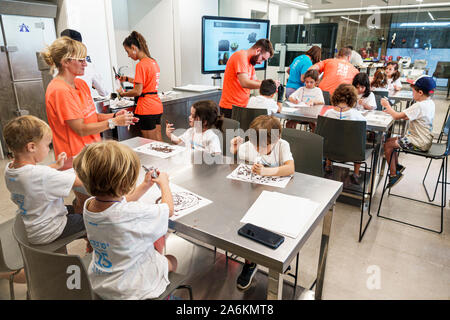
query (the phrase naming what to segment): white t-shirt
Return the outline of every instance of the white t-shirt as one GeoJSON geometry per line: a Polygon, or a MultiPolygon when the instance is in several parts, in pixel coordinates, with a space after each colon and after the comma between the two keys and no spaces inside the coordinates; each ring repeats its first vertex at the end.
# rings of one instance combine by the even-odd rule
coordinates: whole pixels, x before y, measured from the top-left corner
{"type": "Polygon", "coordinates": [[[286,161],[293,160],[292,153],[291,154],[289,143],[283,139],[279,139],[273,146],[270,154],[265,155],[258,152],[253,144],[249,141],[245,142],[239,148],[238,153],[239,159],[247,161],[251,163],[259,162],[268,167],[278,167],[284,165],[286,161]]]}
{"type": "Polygon", "coordinates": [[[61,171],[42,165],[28,165],[18,168],[10,168],[8,163],[5,169],[5,177],[6,185],[11,194],[11,199],[18,207],[17,213],[21,214],[26,229],[29,242],[33,244],[46,244],[51,242],[58,238],[62,233],[67,221],[67,210],[64,204],[64,197],[68,197],[74,183],[76,176],[72,170],[68,171],[61,171]]]}
{"type": "Polygon", "coordinates": [[[362,99],[363,101],[363,103],[368,104],[371,108],[372,106],[372,110],[375,110],[377,107],[376,101],[374,93],[370,92],[369,96],[364,98],[363,99],[363,94],[359,94],[357,103],[355,107],[357,110],[362,111],[367,110],[363,107],[364,106],[359,104],[359,100],[362,99]]]}
{"type": "Polygon", "coordinates": [[[198,149],[203,150],[211,154],[221,153],[222,151],[221,143],[219,138],[211,128],[202,133],[196,133],[193,127],[188,129],[179,137],[187,147],[194,149],[198,149]]]}
{"type": "Polygon", "coordinates": [[[392,91],[396,92],[395,91],[394,85],[400,87],[400,88],[402,87],[402,83],[401,83],[400,79],[398,79],[395,81],[394,82],[392,78],[388,78],[387,81],[387,89],[392,92],[392,91]]]}
{"type": "Polygon", "coordinates": [[[360,54],[354,50],[352,50],[351,54],[350,63],[355,66],[359,66],[363,64],[363,60],[360,54]]]}
{"type": "Polygon", "coordinates": [[[266,96],[261,96],[251,97],[249,100],[247,107],[248,108],[267,109],[268,116],[272,114],[277,113],[278,109],[278,105],[276,101],[274,99],[265,97],[266,96]]]}
{"type": "Polygon", "coordinates": [[[154,249],[154,242],[167,233],[168,227],[169,209],[167,203],[151,205],[139,202],[127,202],[125,198],[119,203],[115,203],[103,212],[91,212],[86,209],[87,205],[93,198],[89,198],[85,203],[83,216],[88,238],[94,250],[88,272],[89,277],[94,291],[104,299],[148,299],[155,298],[162,294],[169,283],[168,276],[168,263],[167,258],[154,249]]]}
{"type": "Polygon", "coordinates": [[[91,93],[92,98],[99,96],[108,96],[109,94],[108,90],[105,88],[101,75],[97,73],[93,64],[88,62],[86,67],[84,71],[84,75],[79,77],[80,78],[86,82],[90,89],[91,93]],[[94,85],[95,89],[93,87],[94,85]]]}
{"type": "Polygon", "coordinates": [[[433,138],[432,131],[433,122],[435,113],[435,105],[434,101],[429,98],[423,101],[414,103],[413,105],[403,111],[409,119],[409,127],[406,136],[410,141],[413,145],[424,151],[428,150],[431,146],[433,138]]]}
{"type": "Polygon", "coordinates": [[[319,101],[323,103],[324,103],[324,99],[322,91],[319,87],[315,87],[311,89],[309,89],[305,87],[301,87],[298,89],[293,93],[289,96],[302,102],[306,103],[313,100],[315,101],[319,101]]]}
{"type": "Polygon", "coordinates": [[[341,112],[337,111],[333,108],[328,110],[327,110],[324,115],[326,117],[335,118],[333,119],[349,120],[366,121],[366,118],[362,115],[360,111],[359,111],[354,108],[352,108],[346,111],[341,112]]]}

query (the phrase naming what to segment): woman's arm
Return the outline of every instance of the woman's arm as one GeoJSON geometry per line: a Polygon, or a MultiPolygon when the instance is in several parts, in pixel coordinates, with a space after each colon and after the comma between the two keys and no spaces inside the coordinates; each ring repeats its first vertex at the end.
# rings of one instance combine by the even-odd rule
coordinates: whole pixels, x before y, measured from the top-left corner
{"type": "MultiPolygon", "coordinates": [[[[85,123],[83,119],[75,119],[71,120],[66,120],[67,125],[77,134],[82,137],[89,135],[97,134],[106,130],[110,128],[109,127],[108,120],[106,120],[93,123],[85,123]]],[[[113,118],[112,116],[108,116],[108,119],[112,119],[112,120],[116,126],[121,126],[134,125],[134,116],[130,113],[124,113],[113,118]]]]}
{"type": "Polygon", "coordinates": [[[139,96],[142,94],[143,84],[139,83],[136,83],[133,89],[128,91],[125,91],[121,88],[117,89],[117,93],[118,92],[120,96],[125,97],[134,97],[139,96]]]}

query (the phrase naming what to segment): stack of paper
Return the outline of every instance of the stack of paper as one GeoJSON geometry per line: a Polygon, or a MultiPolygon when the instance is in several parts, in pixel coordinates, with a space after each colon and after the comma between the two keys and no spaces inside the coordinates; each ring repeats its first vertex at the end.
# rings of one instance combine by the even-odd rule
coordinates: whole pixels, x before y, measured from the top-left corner
{"type": "Polygon", "coordinates": [[[315,215],[319,204],[308,199],[284,194],[276,192],[263,191],[240,222],[245,223],[250,223],[277,233],[296,239],[303,230],[304,233],[311,223],[315,215]]]}
{"type": "Polygon", "coordinates": [[[185,91],[198,92],[203,92],[217,90],[220,88],[218,86],[202,85],[196,85],[191,84],[184,86],[174,87],[175,90],[185,91]]]}

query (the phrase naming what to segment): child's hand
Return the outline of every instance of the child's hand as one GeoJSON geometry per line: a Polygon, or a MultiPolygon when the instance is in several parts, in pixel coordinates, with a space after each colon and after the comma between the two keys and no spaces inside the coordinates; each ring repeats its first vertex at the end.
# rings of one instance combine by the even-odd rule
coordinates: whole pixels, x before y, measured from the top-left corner
{"type": "Polygon", "coordinates": [[[244,142],[244,139],[242,137],[238,136],[230,140],[231,147],[232,146],[233,146],[237,148],[244,142]]]}
{"type": "MultiPolygon", "coordinates": [[[[145,175],[143,183],[144,184],[149,188],[154,184],[154,181],[152,177],[152,174],[154,170],[149,170],[151,171],[148,171],[145,175]]],[[[157,172],[159,173],[158,170],[157,172]]]]}
{"type": "MultiPolygon", "coordinates": [[[[164,186],[168,186],[169,184],[169,177],[167,173],[165,172],[159,172],[159,176],[156,178],[151,178],[153,182],[157,184],[157,185],[161,187],[164,186]]],[[[151,173],[150,171],[149,173],[151,173]]]]}
{"type": "Polygon", "coordinates": [[[292,103],[297,104],[301,103],[299,102],[301,101],[295,98],[291,98],[291,96],[289,99],[292,103]]]}
{"type": "Polygon", "coordinates": [[[65,152],[61,152],[58,156],[56,163],[56,169],[59,169],[63,167],[65,162],[66,159],[67,161],[67,154],[65,152]]]}
{"type": "Polygon", "coordinates": [[[316,103],[312,100],[309,101],[305,103],[307,104],[305,105],[310,106],[312,106],[316,103]]]}
{"type": "Polygon", "coordinates": [[[169,137],[170,138],[172,134],[172,132],[176,129],[172,126],[174,125],[172,124],[167,121],[166,122],[166,133],[167,137],[169,137]]]}
{"type": "MultiPolygon", "coordinates": [[[[380,102],[383,107],[387,109],[390,109],[391,107],[389,102],[388,99],[384,98],[382,98],[380,102]]],[[[384,111],[386,111],[385,109],[384,111]]]]}
{"type": "Polygon", "coordinates": [[[259,175],[265,175],[265,169],[264,165],[259,163],[255,163],[252,167],[252,172],[259,175]]]}

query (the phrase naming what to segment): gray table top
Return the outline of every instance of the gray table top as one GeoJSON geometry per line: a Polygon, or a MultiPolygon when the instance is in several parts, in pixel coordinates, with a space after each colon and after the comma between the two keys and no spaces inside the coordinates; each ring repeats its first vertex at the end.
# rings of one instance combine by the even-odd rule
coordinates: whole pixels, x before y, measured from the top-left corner
{"type": "Polygon", "coordinates": [[[205,96],[219,93],[222,91],[220,90],[215,90],[203,92],[190,92],[186,91],[172,90],[176,94],[163,95],[160,100],[164,103],[168,102],[177,101],[185,99],[188,99],[192,97],[205,96]]]}
{"type": "Polygon", "coordinates": [[[394,99],[406,101],[409,101],[413,100],[413,95],[411,90],[399,90],[401,91],[391,92],[389,94],[389,98],[394,99]]]}
{"type": "MultiPolygon", "coordinates": [[[[176,156],[168,159],[162,159],[138,153],[143,165],[153,165],[168,172],[171,177],[171,182],[183,187],[212,201],[212,204],[206,206],[173,222],[173,227],[176,231],[231,252],[282,273],[288,266],[327,212],[332,207],[342,190],[342,183],[304,174],[296,173],[285,188],[278,188],[227,179],[226,176],[236,168],[237,164],[195,165],[180,161],[181,158],[176,156]],[[285,237],[284,243],[278,248],[273,250],[237,234],[238,229],[244,225],[240,221],[259,196],[263,190],[273,191],[307,198],[320,204],[314,215],[314,217],[296,239],[285,237]]],[[[149,140],[138,137],[121,142],[133,148],[149,142],[149,140]]]]}
{"type": "MultiPolygon", "coordinates": [[[[331,108],[331,106],[317,105],[306,108],[298,108],[293,112],[282,111],[281,113],[275,113],[274,116],[286,119],[302,121],[317,122],[318,115],[323,115],[325,111],[331,108]]],[[[373,110],[375,111],[364,111],[363,114],[367,119],[367,130],[385,132],[387,132],[394,122],[394,119],[389,115],[382,111],[373,110]]],[[[289,106],[284,103],[282,108],[289,106]]]]}

